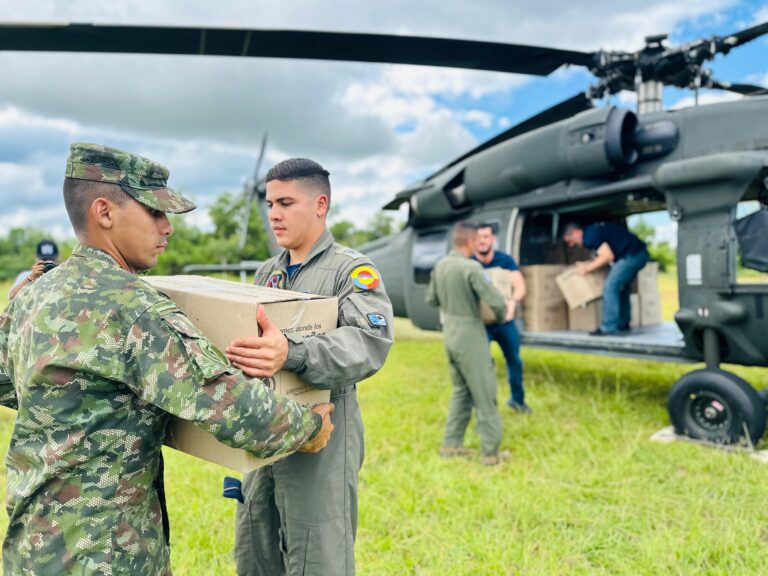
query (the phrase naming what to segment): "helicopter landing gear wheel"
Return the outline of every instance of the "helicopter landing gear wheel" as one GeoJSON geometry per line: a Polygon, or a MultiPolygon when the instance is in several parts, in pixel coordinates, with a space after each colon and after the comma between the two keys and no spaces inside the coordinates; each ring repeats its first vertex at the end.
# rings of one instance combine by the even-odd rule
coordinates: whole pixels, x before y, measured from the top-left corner
{"type": "Polygon", "coordinates": [[[745,381],[734,374],[718,369],[711,368],[694,371],[685,375],[678,380],[669,393],[668,402],[668,412],[676,433],[695,439],[722,444],[730,444],[737,443],[748,434],[750,443],[755,444],[763,434],[766,424],[766,403],[757,391],[745,381]]]}

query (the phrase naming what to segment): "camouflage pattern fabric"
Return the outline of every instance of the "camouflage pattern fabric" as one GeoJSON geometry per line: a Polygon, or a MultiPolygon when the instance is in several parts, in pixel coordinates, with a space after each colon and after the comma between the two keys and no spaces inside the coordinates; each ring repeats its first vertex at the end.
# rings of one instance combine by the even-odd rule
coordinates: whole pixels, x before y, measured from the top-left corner
{"type": "Polygon", "coordinates": [[[72,143],[70,147],[70,154],[66,165],[65,176],[71,178],[116,184],[135,199],[150,208],[168,213],[184,213],[194,209],[196,205],[188,199],[167,187],[169,172],[167,168],[152,160],[141,156],[103,145],[84,143],[72,143]]]}
{"type": "Polygon", "coordinates": [[[196,329],[173,302],[138,277],[123,270],[109,255],[94,248],[79,247],[70,259],[23,291],[0,317],[0,375],[0,401],[19,410],[7,457],[7,506],[9,525],[3,548],[4,573],[44,575],[170,575],[169,552],[163,536],[161,512],[154,482],[169,413],[195,422],[229,445],[246,449],[261,457],[293,451],[317,432],[321,419],[304,407],[275,394],[258,380],[247,379],[196,329]]]}

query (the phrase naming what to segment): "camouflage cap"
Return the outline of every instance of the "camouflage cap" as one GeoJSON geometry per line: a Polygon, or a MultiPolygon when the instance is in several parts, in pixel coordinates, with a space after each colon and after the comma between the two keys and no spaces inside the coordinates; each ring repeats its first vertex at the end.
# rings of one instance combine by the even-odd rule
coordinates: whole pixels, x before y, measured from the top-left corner
{"type": "Polygon", "coordinates": [[[168,213],[185,213],[197,207],[193,202],[167,187],[169,172],[167,168],[147,158],[107,146],[87,143],[72,143],[70,147],[70,153],[66,166],[65,177],[117,184],[128,194],[141,203],[153,209],[168,213]]]}

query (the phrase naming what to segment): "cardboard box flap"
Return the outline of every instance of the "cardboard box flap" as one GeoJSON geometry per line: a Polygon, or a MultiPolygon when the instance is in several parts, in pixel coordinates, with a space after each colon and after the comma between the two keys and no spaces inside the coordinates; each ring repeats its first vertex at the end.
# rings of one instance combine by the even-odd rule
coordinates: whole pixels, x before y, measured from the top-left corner
{"type": "Polygon", "coordinates": [[[267,287],[194,275],[180,275],[176,276],[147,276],[142,278],[158,289],[164,292],[168,290],[194,294],[209,294],[215,291],[217,299],[243,303],[260,303],[318,299],[327,298],[322,296],[300,292],[267,287]]]}
{"type": "Polygon", "coordinates": [[[301,339],[325,332],[336,327],[338,314],[337,298],[271,288],[198,276],[148,276],[143,279],[173,299],[197,327],[219,348],[224,349],[233,339],[256,335],[259,330],[255,318],[257,304],[262,304],[269,308],[268,317],[284,334],[301,339]]]}
{"type": "Polygon", "coordinates": [[[568,303],[569,308],[575,308],[602,297],[603,287],[607,273],[604,269],[594,271],[582,276],[577,271],[576,267],[574,266],[565,269],[561,274],[556,277],[556,282],[565,299],[568,303]]]}

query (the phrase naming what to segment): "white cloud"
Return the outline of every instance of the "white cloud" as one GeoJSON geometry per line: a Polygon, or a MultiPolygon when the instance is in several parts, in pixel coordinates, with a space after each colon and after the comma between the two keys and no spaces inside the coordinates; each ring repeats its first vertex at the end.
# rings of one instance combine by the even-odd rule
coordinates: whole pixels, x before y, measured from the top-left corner
{"type": "Polygon", "coordinates": [[[677,235],[678,227],[677,222],[670,222],[667,224],[659,225],[655,227],[654,238],[655,243],[667,242],[671,247],[675,248],[677,245],[677,235]]]}
{"type": "Polygon", "coordinates": [[[754,84],[761,86],[768,87],[768,72],[760,74],[751,74],[746,77],[746,82],[754,84]]]}
{"type": "Polygon", "coordinates": [[[624,107],[636,107],[637,103],[637,93],[633,92],[622,90],[616,96],[620,105],[624,107]]]}
{"type": "MultiPolygon", "coordinates": [[[[698,98],[698,105],[706,105],[732,101],[743,98],[741,95],[730,92],[722,91],[701,91],[698,98]]],[[[672,109],[680,109],[690,107],[696,104],[695,96],[686,96],[669,107],[672,109]]]]}
{"type": "Polygon", "coordinates": [[[493,114],[480,110],[467,110],[459,113],[458,116],[463,122],[470,123],[474,123],[484,128],[489,128],[493,126],[495,118],[493,114]]]}
{"type": "Polygon", "coordinates": [[[399,92],[409,95],[429,95],[440,94],[449,98],[467,94],[474,98],[478,98],[489,93],[507,91],[524,85],[530,79],[525,76],[510,74],[484,72],[471,70],[448,70],[423,66],[387,66],[382,75],[381,81],[399,92]]]}
{"type": "MultiPolygon", "coordinates": [[[[525,76],[413,66],[396,66],[292,60],[73,54],[32,54],[0,52],[0,69],[12,82],[0,82],[0,167],[0,225],[28,221],[39,206],[59,206],[60,180],[68,142],[79,139],[109,143],[157,158],[171,168],[171,183],[191,195],[203,208],[190,216],[197,223],[207,225],[206,204],[222,190],[238,191],[251,173],[263,132],[270,132],[266,164],[297,154],[315,158],[331,169],[335,196],[346,217],[366,217],[412,180],[449,161],[476,144],[472,129],[505,128],[522,119],[515,115],[534,81],[525,76]],[[19,169],[30,177],[19,184],[19,169]],[[24,194],[16,194],[19,185],[28,187],[24,194]]],[[[468,0],[365,2],[348,0],[320,3],[315,0],[231,0],[212,3],[187,0],[128,0],[117,3],[96,3],[84,0],[28,0],[3,6],[3,20],[62,21],[314,29],[423,35],[539,45],[586,51],[602,48],[636,50],[642,46],[644,36],[720,18],[737,0],[693,0],[686,2],[619,0],[609,3],[575,3],[562,0],[487,0],[479,4],[468,0]]],[[[589,75],[580,68],[559,69],[548,81],[559,87],[587,83],[589,75]]],[[[545,107],[541,89],[531,97],[533,111],[545,107]]],[[[634,105],[629,96],[619,94],[619,102],[634,105]]],[[[67,222],[59,207],[58,224],[67,222]]]]}

